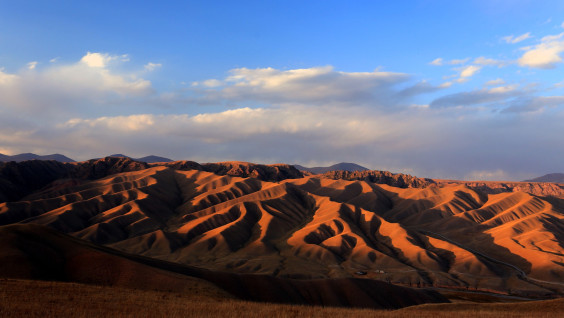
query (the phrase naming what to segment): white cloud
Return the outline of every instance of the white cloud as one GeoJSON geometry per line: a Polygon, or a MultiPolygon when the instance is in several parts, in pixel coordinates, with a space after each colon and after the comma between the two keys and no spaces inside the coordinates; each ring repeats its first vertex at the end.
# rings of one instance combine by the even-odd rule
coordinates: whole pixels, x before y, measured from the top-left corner
{"type": "Polygon", "coordinates": [[[515,84],[514,85],[510,85],[494,87],[490,89],[489,90],[490,93],[495,93],[493,94],[500,93],[508,93],[516,90],[519,86],[515,84]]]}
{"type": "Polygon", "coordinates": [[[36,69],[34,68],[37,66],[38,62],[36,61],[31,61],[33,62],[29,62],[27,65],[27,68],[30,70],[36,69]]]}
{"type": "Polygon", "coordinates": [[[483,57],[479,57],[475,59],[474,58],[473,64],[487,66],[491,65],[501,67],[505,66],[510,63],[506,61],[497,60],[483,57]]]}
{"type": "Polygon", "coordinates": [[[94,119],[86,119],[74,118],[59,126],[62,127],[71,128],[80,125],[86,125],[93,128],[100,127],[104,127],[102,128],[122,132],[133,132],[143,130],[151,129],[155,122],[153,115],[145,114],[140,114],[136,115],[123,116],[109,117],[102,117],[94,119]]]}
{"type": "Polygon", "coordinates": [[[58,61],[57,60],[60,58],[58,57],[56,57],[49,60],[50,63],[54,63],[58,61]]]}
{"type": "Polygon", "coordinates": [[[514,36],[512,35],[503,37],[502,40],[503,40],[507,43],[513,44],[521,42],[527,39],[532,37],[529,32],[526,33],[518,36],[514,36]]]}
{"type": "Polygon", "coordinates": [[[210,80],[206,80],[201,83],[203,86],[212,88],[213,87],[218,87],[223,85],[223,82],[216,79],[208,79],[210,80]]]}
{"type": "Polygon", "coordinates": [[[454,65],[459,65],[464,64],[469,61],[470,58],[466,58],[464,59],[454,59],[448,62],[449,64],[454,65]]]}
{"type": "Polygon", "coordinates": [[[541,39],[541,42],[533,47],[522,48],[526,51],[518,61],[519,65],[535,68],[548,69],[554,68],[556,63],[561,63],[562,59],[560,55],[564,50],[564,40],[561,39],[564,35],[564,32],[557,35],[552,35],[546,36],[541,39]]]}
{"type": "Polygon", "coordinates": [[[561,39],[564,35],[564,32],[561,33],[556,35],[550,35],[544,36],[541,40],[541,42],[550,42],[561,39]]]}
{"type": "Polygon", "coordinates": [[[564,28],[564,21],[561,25],[562,28],[564,28]]]}
{"type": "Polygon", "coordinates": [[[429,64],[437,66],[440,66],[446,64],[455,65],[459,65],[464,64],[470,60],[470,58],[458,59],[453,59],[449,61],[445,61],[441,58],[438,58],[429,63],[429,64]]]}
{"type": "Polygon", "coordinates": [[[123,62],[129,61],[129,58],[127,54],[122,55],[118,56],[110,55],[106,53],[101,53],[93,52],[95,53],[87,52],[87,54],[81,58],[81,62],[90,67],[97,68],[105,68],[111,60],[119,60],[123,62]]]}
{"type": "Polygon", "coordinates": [[[463,180],[474,181],[505,181],[509,179],[509,177],[508,173],[501,169],[491,171],[487,170],[480,170],[472,171],[465,176],[463,180]]]}
{"type": "Polygon", "coordinates": [[[499,78],[498,78],[494,80],[491,80],[485,83],[484,85],[488,86],[492,86],[505,84],[505,81],[503,79],[499,78]]]}
{"type": "Polygon", "coordinates": [[[563,88],[564,86],[564,81],[560,81],[562,82],[555,83],[551,88],[563,88]]]}
{"type": "Polygon", "coordinates": [[[430,65],[441,66],[443,64],[443,60],[442,58],[438,58],[429,63],[430,65]]]}
{"type": "Polygon", "coordinates": [[[205,87],[201,93],[208,98],[219,100],[242,101],[256,101],[267,102],[272,104],[301,102],[305,103],[320,104],[350,102],[365,103],[369,102],[376,106],[391,105],[393,99],[399,98],[393,88],[400,83],[407,82],[410,78],[407,74],[375,71],[371,72],[342,72],[336,71],[330,66],[301,69],[281,70],[270,68],[261,68],[255,69],[241,68],[231,70],[229,76],[222,80],[210,80],[191,83],[194,88],[205,87]],[[211,90],[205,90],[206,87],[215,89],[211,90]]]}
{"type": "Polygon", "coordinates": [[[463,78],[468,78],[472,76],[480,70],[481,68],[480,66],[470,65],[461,69],[460,70],[460,77],[463,78]]]}
{"type": "Polygon", "coordinates": [[[158,63],[154,63],[150,62],[143,66],[146,71],[153,71],[158,68],[162,67],[162,64],[158,63]]]}
{"type": "MultiPolygon", "coordinates": [[[[95,105],[99,105],[116,98],[127,98],[146,95],[152,92],[151,83],[144,79],[136,77],[134,73],[118,73],[107,66],[107,61],[114,59],[124,61],[124,56],[113,57],[107,54],[89,52],[77,62],[69,64],[58,63],[32,72],[22,71],[11,74],[0,71],[0,103],[6,111],[10,110],[22,113],[33,114],[39,112],[47,116],[58,116],[67,111],[80,111],[79,105],[89,106],[92,111],[96,110],[95,105]]],[[[35,69],[36,62],[28,63],[28,69],[35,69]]]]}
{"type": "Polygon", "coordinates": [[[16,76],[18,75],[5,73],[3,68],[0,68],[0,85],[5,86],[11,85],[12,84],[20,77],[16,76]]]}
{"type": "MultiPolygon", "coordinates": [[[[405,114],[389,114],[352,107],[348,108],[293,106],[272,108],[238,108],[216,113],[204,113],[192,116],[186,114],[164,115],[147,114],[111,117],[107,116],[90,119],[73,118],[57,126],[61,134],[77,136],[84,140],[99,138],[103,136],[116,136],[110,139],[115,142],[126,134],[142,140],[156,139],[163,140],[174,145],[200,143],[208,149],[213,146],[227,154],[243,143],[247,147],[264,142],[263,151],[286,152],[279,142],[293,148],[292,144],[311,149],[304,151],[313,156],[317,150],[327,153],[341,148],[362,147],[368,144],[387,144],[390,139],[405,138],[402,142],[387,146],[390,150],[408,147],[411,143],[404,127],[396,124],[400,120],[414,128],[424,126],[432,127],[433,120],[420,124],[420,116],[405,116],[405,114]]],[[[424,107],[414,113],[426,111],[424,107]]],[[[283,157],[290,158],[287,153],[283,157]]]]}
{"type": "Polygon", "coordinates": [[[103,68],[107,65],[107,63],[113,59],[115,59],[115,57],[113,57],[108,54],[95,53],[87,52],[87,54],[86,55],[82,57],[81,62],[90,67],[103,68]]]}

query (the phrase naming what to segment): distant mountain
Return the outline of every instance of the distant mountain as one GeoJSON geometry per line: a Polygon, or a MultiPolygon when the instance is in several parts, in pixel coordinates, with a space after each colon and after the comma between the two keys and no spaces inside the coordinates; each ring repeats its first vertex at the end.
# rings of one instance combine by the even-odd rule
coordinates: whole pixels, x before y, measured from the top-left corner
{"type": "Polygon", "coordinates": [[[61,154],[41,155],[30,153],[24,153],[20,154],[11,156],[0,154],[0,161],[7,162],[11,161],[20,162],[30,160],[53,160],[61,162],[74,162],[76,161],[61,154]]]}
{"type": "Polygon", "coordinates": [[[151,155],[139,158],[134,158],[121,154],[114,154],[109,156],[110,157],[123,157],[131,159],[135,161],[138,161],[148,163],[166,162],[170,162],[174,161],[168,158],[151,155]]]}
{"type": "Polygon", "coordinates": [[[524,182],[541,182],[560,183],[564,183],[564,173],[552,173],[544,175],[543,176],[528,180],[524,180],[524,182]]]}
{"type": "Polygon", "coordinates": [[[298,170],[310,172],[314,174],[322,174],[331,171],[339,171],[339,170],[352,172],[357,171],[365,171],[369,169],[354,163],[347,163],[343,162],[327,167],[314,167],[310,168],[299,165],[294,165],[298,170]]]}

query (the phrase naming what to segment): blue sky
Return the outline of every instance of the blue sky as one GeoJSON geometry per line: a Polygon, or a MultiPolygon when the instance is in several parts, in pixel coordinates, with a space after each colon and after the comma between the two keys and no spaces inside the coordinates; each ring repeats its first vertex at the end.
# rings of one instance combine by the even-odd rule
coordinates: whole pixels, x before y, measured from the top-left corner
{"type": "Polygon", "coordinates": [[[518,180],[551,172],[564,172],[564,124],[564,71],[564,1],[489,1],[169,1],[162,3],[150,1],[0,1],[0,153],[62,153],[80,160],[118,152],[136,156],[151,154],[201,161],[241,160],[265,163],[284,162],[313,166],[352,161],[371,168],[438,178],[518,180]]]}

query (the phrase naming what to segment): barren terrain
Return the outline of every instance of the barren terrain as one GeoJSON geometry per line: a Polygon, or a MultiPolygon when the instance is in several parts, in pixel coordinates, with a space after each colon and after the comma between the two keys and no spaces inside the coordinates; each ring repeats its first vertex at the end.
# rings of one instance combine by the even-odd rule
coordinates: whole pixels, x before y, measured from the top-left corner
{"type": "MultiPolygon", "coordinates": [[[[534,183],[508,188],[502,183],[470,183],[425,179],[381,172],[335,173],[305,176],[290,165],[259,165],[237,162],[202,164],[191,162],[175,162],[149,165],[124,158],[105,158],[100,160],[69,164],[46,162],[10,163],[0,167],[0,188],[5,199],[0,204],[0,225],[34,223],[94,244],[130,254],[212,272],[266,278],[265,283],[286,286],[288,280],[297,282],[287,286],[318,280],[350,279],[334,285],[345,286],[358,295],[367,291],[357,281],[379,282],[384,290],[387,283],[414,288],[436,288],[506,294],[538,299],[564,296],[564,201],[557,195],[539,195],[534,183]],[[481,189],[484,185],[500,192],[481,189]]],[[[202,275],[198,276],[212,282],[233,294],[246,294],[240,289],[230,289],[202,275]]],[[[540,189],[561,188],[558,184],[541,185],[540,189]]],[[[259,286],[242,284],[249,290],[259,286]]]]}

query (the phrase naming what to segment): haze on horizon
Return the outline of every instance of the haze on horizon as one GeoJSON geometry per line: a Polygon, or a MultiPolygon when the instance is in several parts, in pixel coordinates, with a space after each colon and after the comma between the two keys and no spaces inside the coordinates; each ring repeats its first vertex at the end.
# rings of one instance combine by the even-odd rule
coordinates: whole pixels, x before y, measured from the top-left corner
{"type": "Polygon", "coordinates": [[[521,180],[552,172],[563,172],[564,88],[563,66],[564,44],[564,3],[557,1],[497,1],[403,1],[394,3],[321,1],[264,3],[260,1],[153,2],[101,1],[0,1],[0,154],[31,152],[41,154],[62,153],[78,161],[119,152],[138,158],[149,154],[204,162],[238,160],[265,163],[281,162],[309,166],[322,166],[344,161],[357,163],[369,168],[437,178],[495,180],[521,180]]]}

